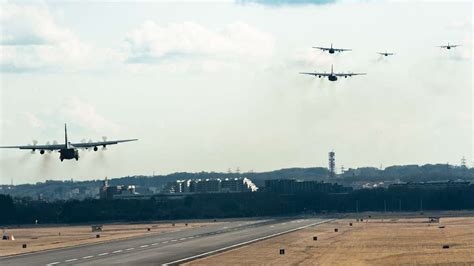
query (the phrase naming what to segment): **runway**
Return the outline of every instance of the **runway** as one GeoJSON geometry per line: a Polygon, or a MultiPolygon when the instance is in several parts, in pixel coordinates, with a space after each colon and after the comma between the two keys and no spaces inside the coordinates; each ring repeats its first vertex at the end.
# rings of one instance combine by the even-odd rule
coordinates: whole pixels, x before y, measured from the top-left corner
{"type": "Polygon", "coordinates": [[[0,265],[91,265],[148,265],[177,264],[203,256],[211,255],[218,252],[244,245],[267,238],[312,226],[328,221],[328,219],[314,218],[301,218],[281,219],[272,219],[245,221],[235,221],[198,228],[128,239],[47,251],[0,258],[0,265]]]}

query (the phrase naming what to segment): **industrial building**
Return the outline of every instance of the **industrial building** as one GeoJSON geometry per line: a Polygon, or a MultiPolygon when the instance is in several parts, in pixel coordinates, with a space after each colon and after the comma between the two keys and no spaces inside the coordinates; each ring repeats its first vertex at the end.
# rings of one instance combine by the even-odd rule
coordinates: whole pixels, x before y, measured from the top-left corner
{"type": "Polygon", "coordinates": [[[108,200],[116,198],[117,195],[137,195],[136,191],[135,190],[135,186],[127,186],[123,185],[115,186],[109,186],[107,177],[106,177],[100,190],[100,199],[104,199],[108,200]]]}
{"type": "Polygon", "coordinates": [[[177,181],[168,183],[165,187],[162,192],[165,193],[219,193],[242,192],[254,192],[258,190],[258,188],[250,179],[246,178],[218,178],[216,179],[199,179],[177,180],[177,181]]]}
{"type": "Polygon", "coordinates": [[[335,183],[327,183],[320,181],[303,181],[292,179],[278,179],[274,180],[265,180],[265,191],[277,193],[282,194],[310,193],[318,192],[331,193],[342,193],[352,191],[352,187],[345,187],[339,184],[335,183]]]}
{"type": "Polygon", "coordinates": [[[471,182],[465,181],[453,181],[449,180],[451,181],[441,181],[419,182],[415,182],[399,183],[390,185],[389,188],[395,189],[399,188],[408,189],[425,189],[434,190],[438,189],[457,188],[464,188],[469,186],[471,182]]]}

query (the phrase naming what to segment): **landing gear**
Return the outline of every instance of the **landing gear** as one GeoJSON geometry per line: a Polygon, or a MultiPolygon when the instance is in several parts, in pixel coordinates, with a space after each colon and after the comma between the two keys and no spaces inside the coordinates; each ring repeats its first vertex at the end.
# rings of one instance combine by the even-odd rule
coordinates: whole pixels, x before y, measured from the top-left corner
{"type": "Polygon", "coordinates": [[[79,157],[77,154],[75,157],[76,162],[77,160],[78,162],[79,157]]]}
{"type": "Polygon", "coordinates": [[[60,158],[61,162],[65,159],[61,158],[60,158]]]}

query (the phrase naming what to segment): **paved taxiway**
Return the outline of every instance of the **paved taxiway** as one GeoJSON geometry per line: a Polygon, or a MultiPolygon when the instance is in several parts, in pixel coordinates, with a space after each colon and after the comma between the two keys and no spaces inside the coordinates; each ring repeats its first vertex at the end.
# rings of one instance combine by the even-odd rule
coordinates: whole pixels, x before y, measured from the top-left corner
{"type": "Polygon", "coordinates": [[[173,232],[115,241],[73,247],[0,258],[0,265],[4,266],[11,265],[116,265],[157,265],[169,263],[178,263],[204,254],[208,255],[218,251],[252,242],[264,238],[308,227],[327,221],[327,219],[313,218],[274,219],[247,221],[236,221],[199,228],[189,229],[173,232]]]}

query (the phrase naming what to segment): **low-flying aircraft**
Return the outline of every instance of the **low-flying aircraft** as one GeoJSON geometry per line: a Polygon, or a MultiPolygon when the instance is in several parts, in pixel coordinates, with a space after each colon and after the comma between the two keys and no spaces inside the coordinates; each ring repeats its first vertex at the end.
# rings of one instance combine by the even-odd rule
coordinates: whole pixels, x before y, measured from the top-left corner
{"type": "Polygon", "coordinates": [[[332,42],[330,47],[313,47],[311,48],[319,49],[323,51],[327,51],[331,54],[334,54],[335,52],[352,51],[352,49],[335,48],[333,48],[333,45],[332,42]]]}
{"type": "Polygon", "coordinates": [[[357,75],[366,75],[366,73],[334,73],[333,69],[333,65],[331,65],[331,72],[329,73],[308,72],[300,72],[300,74],[312,75],[318,77],[318,78],[327,77],[329,81],[337,81],[338,77],[343,77],[345,78],[357,75]]]}
{"type": "Polygon", "coordinates": [[[103,141],[96,142],[92,142],[72,143],[68,141],[67,131],[67,127],[65,123],[65,144],[56,144],[36,145],[36,142],[32,145],[18,146],[0,146],[0,148],[14,148],[30,150],[34,153],[37,149],[43,155],[46,151],[50,152],[53,151],[57,151],[61,154],[59,158],[61,161],[65,160],[75,159],[76,161],[79,160],[79,153],[78,149],[83,149],[85,150],[92,149],[97,152],[98,147],[106,148],[106,146],[125,142],[136,141],[137,139],[116,140],[108,141],[104,138],[103,141]]]}
{"type": "Polygon", "coordinates": [[[450,50],[448,49],[454,48],[462,45],[453,45],[448,43],[447,45],[436,46],[442,48],[446,49],[450,50]]]}
{"type": "Polygon", "coordinates": [[[378,52],[378,54],[385,56],[389,56],[394,55],[394,53],[384,52],[378,52]]]}

